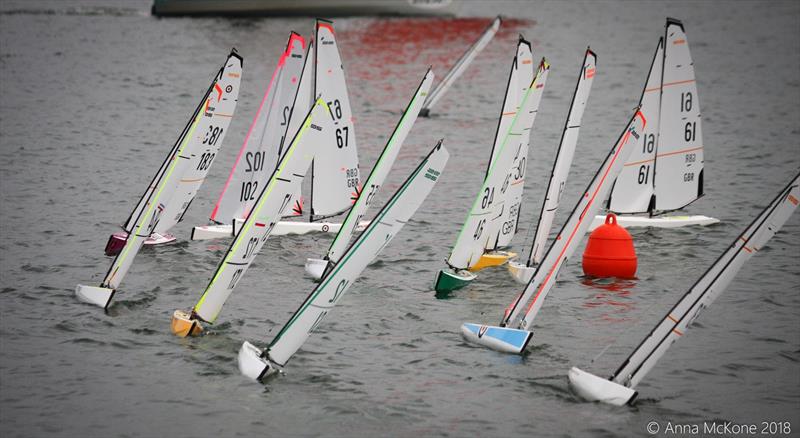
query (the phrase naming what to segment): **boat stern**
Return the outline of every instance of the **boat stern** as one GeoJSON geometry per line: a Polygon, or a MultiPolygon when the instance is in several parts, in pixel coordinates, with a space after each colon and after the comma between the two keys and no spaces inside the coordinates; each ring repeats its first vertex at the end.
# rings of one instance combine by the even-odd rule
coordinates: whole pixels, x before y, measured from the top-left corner
{"type": "Polygon", "coordinates": [[[471,273],[468,271],[462,271],[440,270],[437,276],[435,283],[434,288],[437,293],[450,292],[450,291],[462,288],[467,285],[477,277],[476,275],[471,273]]]}
{"type": "Polygon", "coordinates": [[[80,301],[95,305],[106,309],[110,302],[116,290],[102,287],[82,285],[80,284],[76,286],[75,293],[77,297],[80,301]]]}
{"type": "Polygon", "coordinates": [[[523,263],[519,263],[514,261],[509,261],[508,265],[507,265],[509,272],[516,282],[523,284],[528,284],[536,271],[536,267],[530,267],[523,263]]]}
{"type": "Polygon", "coordinates": [[[320,259],[316,259],[308,258],[305,263],[304,268],[306,273],[311,277],[316,280],[320,280],[328,264],[327,260],[320,259]]]}
{"type": "Polygon", "coordinates": [[[127,233],[122,232],[118,232],[110,235],[104,250],[105,255],[110,256],[115,256],[120,253],[120,252],[125,245],[127,240],[127,233]]]}
{"type": "Polygon", "coordinates": [[[533,335],[531,331],[502,327],[482,325],[471,323],[464,323],[461,327],[462,334],[467,341],[490,348],[497,351],[508,353],[519,354],[525,349],[533,335]]]}
{"type": "Polygon", "coordinates": [[[601,378],[593,374],[584,371],[576,367],[572,367],[568,374],[570,386],[577,395],[588,401],[598,401],[616,406],[621,406],[632,403],[638,393],[634,390],[609,380],[601,378]]]}
{"type": "Polygon", "coordinates": [[[193,227],[190,238],[191,241],[202,240],[206,240],[230,237],[233,235],[233,227],[230,225],[223,224],[219,225],[197,226],[193,227]]]}
{"type": "Polygon", "coordinates": [[[262,357],[262,351],[249,342],[245,341],[240,348],[238,356],[238,364],[240,372],[245,376],[249,378],[260,382],[263,378],[275,373],[278,371],[266,358],[262,357]]]}
{"type": "Polygon", "coordinates": [[[199,336],[204,330],[199,320],[190,314],[192,313],[181,310],[176,310],[173,314],[171,325],[172,333],[180,337],[195,336],[199,336]]]}
{"type": "Polygon", "coordinates": [[[517,254],[515,253],[503,251],[492,252],[483,254],[476,264],[469,268],[472,273],[489,267],[504,265],[508,260],[517,256],[517,254]]]}

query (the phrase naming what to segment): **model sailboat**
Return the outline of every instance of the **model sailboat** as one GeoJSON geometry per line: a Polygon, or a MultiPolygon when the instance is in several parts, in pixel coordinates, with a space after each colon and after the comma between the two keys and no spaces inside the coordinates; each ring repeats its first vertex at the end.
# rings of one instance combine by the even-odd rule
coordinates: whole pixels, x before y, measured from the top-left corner
{"type": "Polygon", "coordinates": [[[172,322],[172,332],[179,336],[196,335],[202,331],[201,322],[213,323],[217,318],[225,302],[255,258],[278,222],[290,206],[317,151],[330,146],[333,131],[338,128],[326,103],[320,98],[311,109],[270,178],[268,183],[261,191],[252,210],[234,239],[199,300],[190,312],[179,310],[174,312],[172,322]]]}
{"type": "Polygon", "coordinates": [[[462,325],[462,333],[467,340],[502,352],[521,353],[525,348],[532,337],[532,324],[548,293],[554,285],[560,271],[570,258],[578,246],[595,214],[601,207],[602,201],[611,189],[611,184],[620,171],[625,161],[641,136],[646,122],[638,108],[634,115],[574,208],[570,216],[546,254],[524,291],[517,296],[507,308],[504,313],[499,327],[467,323],[462,325]]]}
{"type": "Polygon", "coordinates": [[[162,220],[174,225],[184,212],[211,164],[222,141],[236,106],[242,71],[242,58],[233,50],[212,82],[174,146],[126,223],[126,235],[112,264],[99,287],[82,285],[76,286],[76,295],[81,300],[107,309],[116,290],[132,265],[134,259],[143,244],[159,226],[162,220]]]}
{"type": "Polygon", "coordinates": [[[441,81],[428,96],[425,100],[419,115],[424,117],[428,117],[431,109],[452,85],[463,73],[468,67],[474,59],[489,43],[497,32],[502,22],[501,17],[497,16],[481,35],[461,56],[445,75],[441,81]]]}
{"type": "MultiPolygon", "coordinates": [[[[306,58],[305,53],[305,39],[292,31],[288,40],[286,48],[279,60],[270,82],[217,202],[212,211],[209,219],[217,225],[206,227],[195,227],[192,233],[192,240],[233,235],[233,221],[237,218],[242,222],[251,212],[258,196],[277,166],[289,142],[308,112],[308,103],[311,98],[311,77],[302,78],[306,58]]],[[[299,206],[299,197],[295,197],[294,202],[299,206]]]]}
{"type": "Polygon", "coordinates": [[[702,310],[709,306],[730,284],[742,266],[772,238],[794,212],[800,202],[800,174],[794,179],[731,244],[728,248],[693,286],[686,293],[638,346],[609,379],[604,379],[575,367],[569,371],[570,385],[578,395],[589,401],[600,401],[619,406],[633,402],[637,394],[635,388],[674,342],[683,335],[702,310]]]}
{"type": "MultiPolygon", "coordinates": [[[[172,194],[160,213],[158,222],[154,225],[150,235],[144,240],[143,245],[153,245],[173,242],[177,239],[167,232],[175,225],[180,222],[204,181],[222,144],[236,107],[240,77],[230,77],[237,83],[224,85],[216,82],[210,94],[217,94],[216,102],[224,104],[225,108],[211,108],[216,118],[214,125],[209,125],[211,130],[203,133],[202,143],[191,148],[192,152],[188,155],[191,162],[185,169],[175,188],[170,188],[172,194]],[[223,97],[223,88],[229,85],[237,90],[235,94],[226,89],[223,97]]],[[[176,143],[172,148],[123,226],[124,231],[112,234],[106,244],[105,255],[116,256],[124,246],[128,237],[133,231],[136,221],[145,209],[154,190],[177,153],[177,149],[180,143],[176,143]]],[[[230,71],[225,74],[238,74],[230,71]]]]}
{"type": "Polygon", "coordinates": [[[383,250],[402,228],[425,200],[439,178],[449,157],[440,140],[431,152],[412,173],[378,213],[370,224],[348,248],[338,262],[311,293],[271,342],[263,351],[248,342],[244,342],[239,352],[238,361],[240,372],[251,379],[260,380],[282,368],[301,347],[313,331],[317,328],[371,261],[383,250]]]}
{"type": "Polygon", "coordinates": [[[364,187],[355,203],[346,216],[339,231],[327,251],[323,259],[308,258],[305,265],[305,272],[316,279],[322,278],[340,259],[362,219],[378,192],[393,165],[408,134],[411,130],[417,118],[421,106],[430,88],[434,78],[433,72],[429,69],[413,96],[385,147],[363,186],[364,187]]]}
{"type": "Polygon", "coordinates": [[[492,155],[484,180],[447,261],[448,269],[440,270],[434,286],[437,292],[446,292],[463,287],[477,277],[471,271],[494,264],[500,264],[509,258],[512,254],[492,254],[490,264],[484,256],[486,248],[498,242],[498,232],[506,206],[506,196],[515,172],[514,165],[516,161],[516,176],[523,177],[519,170],[523,153],[527,154],[529,134],[542,95],[544,83],[549,66],[543,59],[536,77],[534,76],[530,43],[520,38],[510,72],[506,94],[498,125],[492,155]]]}
{"type": "MultiPolygon", "coordinates": [[[[658,216],[669,211],[682,209],[703,195],[703,145],[700,107],[693,64],[685,31],[680,21],[668,17],[665,29],[665,37],[660,39],[640,103],[642,112],[650,123],[641,140],[640,148],[634,151],[617,180],[611,193],[607,207],[609,211],[618,213],[617,222],[624,227],[643,226],[670,228],[691,225],[706,225],[717,223],[717,219],[701,215],[691,216],[658,216]],[[647,214],[647,216],[628,216],[637,213],[647,214]]],[[[604,222],[606,217],[599,214],[590,230],[604,222]]]]}
{"type": "MultiPolygon", "coordinates": [[[[249,131],[261,134],[247,138],[243,150],[250,147],[249,142],[263,151],[272,149],[271,155],[280,158],[286,133],[293,133],[307,112],[311,100],[322,94],[339,125],[333,139],[335,147],[319,150],[311,168],[311,187],[309,221],[280,221],[272,234],[303,234],[314,231],[338,232],[342,224],[324,221],[348,211],[360,192],[360,183],[357,150],[353,119],[342,64],[331,22],[317,19],[315,41],[309,45],[299,81],[297,79],[298,55],[295,50],[301,45],[299,37],[291,40],[286,53],[292,51],[283,66],[278,65],[276,84],[284,84],[295,93],[280,94],[273,99],[265,96],[265,102],[278,100],[279,104],[268,107],[269,111],[260,110],[249,131]]],[[[239,171],[235,168],[232,175],[237,172],[246,176],[225,189],[211,217],[212,221],[223,224],[195,227],[191,238],[197,240],[232,236],[238,232],[252,206],[259,189],[267,181],[250,178],[246,173],[252,164],[265,164],[245,161],[237,163],[237,168],[244,165],[244,170],[239,171]],[[241,183],[241,191],[236,189],[241,183]]],[[[290,212],[292,216],[302,217],[306,213],[299,190],[290,212]]],[[[267,163],[266,170],[275,166],[267,163]]],[[[266,91],[269,96],[273,87],[266,91]]],[[[358,225],[363,230],[364,222],[358,225]]],[[[261,177],[269,176],[267,171],[261,177]]]]}
{"type": "Polygon", "coordinates": [[[536,267],[542,260],[552,224],[562,195],[565,189],[567,179],[574,155],[583,114],[586,106],[596,72],[596,62],[597,58],[594,52],[587,48],[560,142],[543,203],[530,253],[525,263],[520,263],[513,260],[509,261],[508,268],[513,278],[522,284],[527,284],[532,277],[536,267]]]}

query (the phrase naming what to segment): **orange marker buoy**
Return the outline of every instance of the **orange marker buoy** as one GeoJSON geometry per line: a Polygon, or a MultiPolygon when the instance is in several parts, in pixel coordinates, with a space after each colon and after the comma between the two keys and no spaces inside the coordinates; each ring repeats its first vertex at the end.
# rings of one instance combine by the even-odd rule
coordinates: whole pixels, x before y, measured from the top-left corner
{"type": "Polygon", "coordinates": [[[637,258],[631,235],[622,227],[618,225],[614,214],[609,213],[606,218],[605,223],[597,228],[591,233],[583,255],[583,270],[585,275],[595,277],[606,277],[635,278],[637,266],[637,258]]]}

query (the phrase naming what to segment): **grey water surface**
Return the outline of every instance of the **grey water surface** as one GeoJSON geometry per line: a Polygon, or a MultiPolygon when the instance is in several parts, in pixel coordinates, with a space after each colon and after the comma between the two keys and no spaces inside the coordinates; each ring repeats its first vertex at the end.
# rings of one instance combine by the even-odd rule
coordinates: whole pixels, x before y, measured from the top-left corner
{"type": "Polygon", "coordinates": [[[330,242],[330,234],[271,238],[205,337],[181,340],[169,332],[171,313],[194,305],[227,247],[227,241],[188,242],[191,226],[205,224],[291,30],[310,35],[312,18],[156,18],[149,15],[150,1],[3,1],[0,10],[0,436],[165,437],[274,436],[643,436],[648,422],[673,423],[788,421],[794,433],[800,422],[800,214],[792,217],[780,233],[746,265],[729,289],[670,351],[639,387],[641,399],[635,407],[616,408],[582,402],[568,389],[567,370],[575,364],[603,376],[611,373],[657,321],[800,168],[800,3],[728,1],[680,2],[465,2],[457,19],[393,18],[342,18],[334,21],[354,111],[363,174],[369,170],[429,64],[440,77],[497,12],[511,18],[470,68],[436,106],[433,117],[417,121],[377,202],[385,201],[440,137],[452,155],[440,182],[414,218],[353,287],[280,375],[261,386],[239,375],[235,356],[243,340],[265,345],[315,285],[302,274],[305,257],[320,256],[330,242]],[[586,45],[598,53],[598,68],[556,232],[633,112],[667,15],[684,20],[695,65],[703,119],[706,195],[685,210],[718,218],[722,223],[705,228],[631,230],[639,257],[638,280],[592,282],[582,276],[578,249],[537,318],[532,346],[524,357],[502,354],[465,343],[458,332],[462,321],[497,324],[505,307],[520,289],[503,268],[484,270],[472,286],[436,300],[431,283],[452,246],[485,170],[518,33],[532,41],[536,59],[544,55],[553,66],[532,136],[524,204],[515,249],[526,254],[586,45]],[[119,229],[233,45],[244,56],[243,91],[229,133],[205,184],[182,222],[173,229],[180,242],[141,251],[108,312],[75,300],[75,284],[99,284],[111,261],[102,251],[108,235],[119,229]]]}

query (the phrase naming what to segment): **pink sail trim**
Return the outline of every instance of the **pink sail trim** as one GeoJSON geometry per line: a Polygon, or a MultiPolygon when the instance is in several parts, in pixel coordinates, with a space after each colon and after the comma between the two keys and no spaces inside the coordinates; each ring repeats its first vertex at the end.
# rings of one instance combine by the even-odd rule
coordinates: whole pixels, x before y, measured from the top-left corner
{"type": "Polygon", "coordinates": [[[290,56],[295,41],[299,41],[302,48],[305,48],[305,41],[303,37],[292,32],[285,51],[281,56],[270,80],[269,85],[263,97],[253,122],[248,130],[242,146],[239,152],[229,175],[212,212],[210,216],[211,220],[216,222],[217,211],[224,195],[234,175],[235,170],[245,149],[256,122],[263,109],[264,104],[271,92],[278,73],[283,67],[287,58],[290,56]]]}

